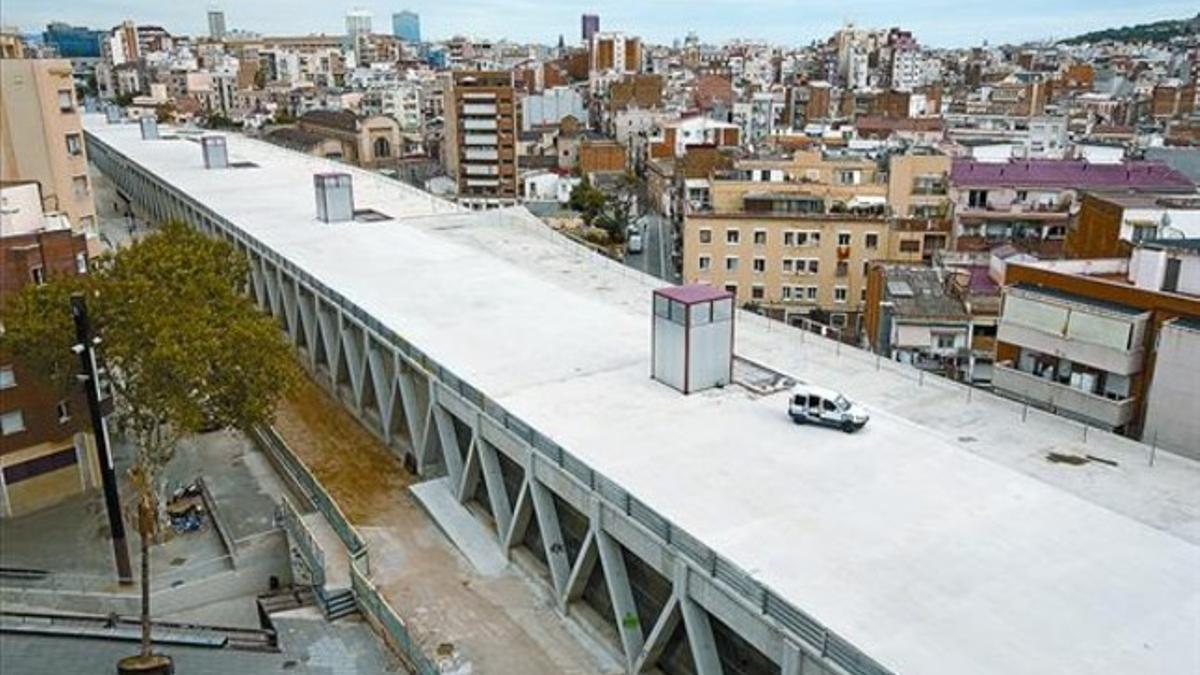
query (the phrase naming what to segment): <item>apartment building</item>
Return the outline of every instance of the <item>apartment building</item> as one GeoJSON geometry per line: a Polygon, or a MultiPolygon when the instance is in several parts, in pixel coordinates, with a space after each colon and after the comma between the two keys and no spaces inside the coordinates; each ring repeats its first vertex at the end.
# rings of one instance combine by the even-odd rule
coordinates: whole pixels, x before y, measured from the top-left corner
{"type": "MultiPolygon", "coordinates": [[[[870,263],[879,260],[922,262],[947,245],[948,220],[895,215],[888,210],[890,180],[884,162],[868,157],[800,152],[789,160],[741,161],[731,170],[714,172],[705,186],[689,184],[682,238],[684,280],[688,283],[708,283],[732,291],[740,304],[754,304],[771,316],[793,322],[809,319],[844,329],[849,336],[857,333],[866,294],[866,280],[870,263]]],[[[899,181],[910,192],[913,177],[923,175],[920,162],[900,169],[905,177],[899,181]]],[[[889,164],[909,161],[897,156],[889,164]]]]}
{"type": "Polygon", "coordinates": [[[0,99],[0,181],[34,180],[41,185],[42,208],[48,212],[64,214],[76,232],[95,233],[96,213],[87,166],[87,159],[71,64],[65,60],[30,60],[4,59],[0,62],[0,84],[5,94],[0,99]]]}
{"type": "Polygon", "coordinates": [[[1161,163],[1138,161],[1100,164],[1077,160],[1027,160],[983,161],[975,159],[955,159],[950,174],[950,198],[953,204],[956,246],[961,250],[984,250],[1006,243],[1044,257],[1057,257],[1061,255],[1080,192],[1088,190],[1183,194],[1193,194],[1196,185],[1181,173],[1161,163]]]}
{"type": "Polygon", "coordinates": [[[1082,194],[1079,212],[1069,228],[1065,244],[1065,253],[1068,258],[1124,257],[1129,255],[1136,244],[1142,241],[1164,238],[1200,238],[1200,195],[1175,194],[1090,192],[1082,194]]]}
{"type": "Polygon", "coordinates": [[[519,128],[512,74],[507,71],[460,71],[453,74],[452,86],[446,91],[444,149],[447,172],[457,182],[459,201],[475,208],[513,204],[518,196],[516,145],[519,128]]]}
{"type": "MultiPolygon", "coordinates": [[[[68,394],[37,372],[26,368],[10,354],[0,351],[0,516],[7,517],[32,512],[99,485],[99,467],[88,420],[86,399],[78,388],[68,394]]],[[[73,229],[64,214],[43,212],[44,199],[39,181],[27,180],[0,183],[0,306],[27,285],[44,283],[53,276],[86,273],[88,262],[86,237],[73,229]]]]}
{"type": "Polygon", "coordinates": [[[1200,458],[1200,414],[1180,414],[1181,406],[1194,405],[1195,383],[1200,376],[1200,330],[1200,239],[1166,239],[1141,242],[1128,258],[1101,258],[1008,264],[1005,276],[1006,285],[997,339],[997,359],[992,382],[998,392],[1072,418],[1200,458]]]}

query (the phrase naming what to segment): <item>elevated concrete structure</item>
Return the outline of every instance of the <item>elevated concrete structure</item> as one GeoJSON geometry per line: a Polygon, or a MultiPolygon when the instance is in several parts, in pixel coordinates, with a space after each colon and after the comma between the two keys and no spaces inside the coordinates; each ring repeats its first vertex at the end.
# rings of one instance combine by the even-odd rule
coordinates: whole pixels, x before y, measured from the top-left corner
{"type": "Polygon", "coordinates": [[[872,423],[856,435],[792,425],[785,415],[785,393],[761,396],[736,386],[684,396],[650,380],[650,292],[660,284],[559,239],[522,210],[473,214],[378,175],[352,169],[357,204],[391,218],[330,227],[316,220],[306,195],[313,174],[344,167],[230,135],[230,160],[250,160],[258,167],[234,173],[206,171],[189,142],[141,140],[136,127],[106,123],[88,119],[89,155],[129,196],[159,217],[178,217],[233,243],[251,260],[253,297],[280,321],[312,369],[378,434],[429,476],[445,476],[457,499],[481,516],[505,551],[535,561],[567,615],[599,613],[630,671],[717,673],[930,673],[1195,672],[1200,666],[1195,628],[1200,618],[1200,470],[1195,462],[1161,452],[1149,467],[1149,448],[909,370],[739,312],[736,352],[804,380],[835,387],[871,408],[872,423]],[[1047,463],[1047,453],[1098,457],[1117,463],[1047,463]]]}

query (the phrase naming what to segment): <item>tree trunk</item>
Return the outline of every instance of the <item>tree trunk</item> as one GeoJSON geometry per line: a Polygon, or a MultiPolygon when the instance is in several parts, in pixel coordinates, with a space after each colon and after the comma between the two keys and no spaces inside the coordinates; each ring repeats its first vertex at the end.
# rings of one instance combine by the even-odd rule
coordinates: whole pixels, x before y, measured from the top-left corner
{"type": "Polygon", "coordinates": [[[149,524],[144,521],[147,516],[146,509],[142,507],[139,511],[139,517],[143,522],[139,524],[140,538],[141,568],[141,656],[149,656],[152,652],[150,608],[149,549],[149,524]]]}

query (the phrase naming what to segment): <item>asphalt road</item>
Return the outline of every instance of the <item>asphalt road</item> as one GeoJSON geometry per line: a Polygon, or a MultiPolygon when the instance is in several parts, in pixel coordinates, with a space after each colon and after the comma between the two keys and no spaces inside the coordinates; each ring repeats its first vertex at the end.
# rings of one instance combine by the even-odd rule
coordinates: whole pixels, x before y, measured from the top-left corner
{"type": "Polygon", "coordinates": [[[643,251],[639,253],[627,253],[625,263],[631,267],[647,273],[658,278],[675,283],[679,282],[671,264],[672,235],[670,221],[656,214],[649,213],[641,216],[635,221],[642,229],[644,241],[643,251]]]}

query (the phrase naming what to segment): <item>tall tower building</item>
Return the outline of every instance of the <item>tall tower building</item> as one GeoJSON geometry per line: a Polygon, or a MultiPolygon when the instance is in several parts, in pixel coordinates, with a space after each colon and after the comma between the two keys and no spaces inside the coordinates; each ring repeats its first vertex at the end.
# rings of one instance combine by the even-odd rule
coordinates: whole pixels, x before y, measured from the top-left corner
{"type": "Polygon", "coordinates": [[[584,41],[590,43],[594,35],[600,31],[600,19],[598,15],[592,14],[583,14],[581,18],[581,36],[584,41]]]}
{"type": "Polygon", "coordinates": [[[392,22],[393,36],[411,43],[419,43],[421,39],[419,14],[412,11],[407,10],[392,14],[392,22]]]}
{"type": "Polygon", "coordinates": [[[209,36],[215,39],[223,39],[226,35],[226,25],[224,12],[216,9],[210,9],[207,13],[209,36]]]}
{"type": "Polygon", "coordinates": [[[473,207],[489,207],[513,204],[517,197],[516,153],[517,119],[512,73],[508,71],[462,71],[454,73],[452,85],[447,91],[445,133],[446,170],[457,182],[460,201],[473,207]]]}

